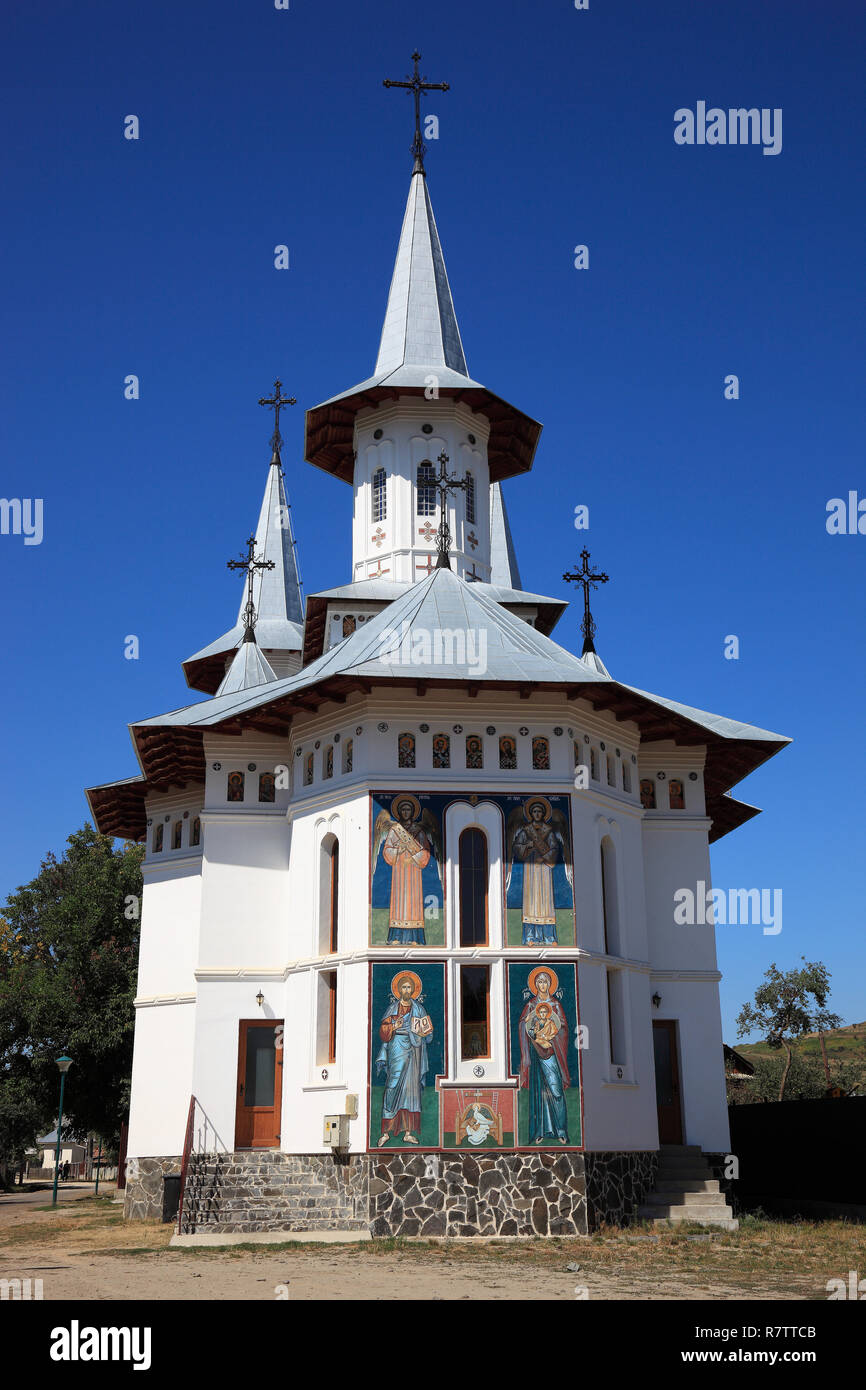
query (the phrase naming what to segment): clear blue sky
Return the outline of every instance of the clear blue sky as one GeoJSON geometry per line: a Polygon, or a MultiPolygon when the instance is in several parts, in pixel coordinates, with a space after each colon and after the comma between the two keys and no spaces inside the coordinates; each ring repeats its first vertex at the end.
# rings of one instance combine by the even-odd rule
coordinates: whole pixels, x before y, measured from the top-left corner
{"type": "MultiPolygon", "coordinates": [[[[411,99],[380,84],[405,75],[416,44],[429,77],[453,88],[427,102],[442,124],[428,157],[429,180],[471,373],[545,424],[534,471],[506,488],[525,587],[557,595],[584,541],[612,579],[597,601],[598,646],[612,672],[629,683],[790,735],[796,743],[737,789],[765,812],[714,849],[716,886],[782,888],[785,925],[775,938],[754,927],[719,928],[725,1031],[772,959],[784,968],[817,956],[833,971],[833,1004],[848,1022],[863,1020],[864,537],[826,534],[826,500],[866,486],[863,458],[863,8],[853,0],[735,0],[722,7],[682,0],[558,3],[293,0],[287,13],[264,0],[47,3],[6,8],[2,49],[3,280],[2,495],[44,498],[44,543],[2,535],[4,833],[0,842],[0,896],[28,879],[88,813],[82,788],[136,771],[126,724],[189,702],[179,663],[234,620],[240,584],[224,567],[255,524],[267,467],[268,419],[255,403],[278,375],[300,402],[286,421],[284,458],[307,593],[349,579],[351,490],[302,462],[303,410],[371,373],[410,171],[411,99]],[[697,103],[783,108],[783,150],[675,145],[672,113],[697,103]],[[576,504],[591,506],[589,536],[572,529],[576,504]],[[273,269],[275,244],[290,246],[291,270],[273,269]],[[140,376],[141,400],[123,400],[126,374],[140,376]],[[572,268],[576,243],[590,246],[590,270],[572,268]],[[740,400],[723,399],[725,374],[740,376],[740,400]],[[141,660],[123,659],[124,636],[140,637],[141,660]],[[123,139],[123,118],[139,115],[140,141],[123,139]],[[740,637],[740,660],[723,659],[725,635],[740,637]]],[[[555,636],[579,651],[578,613],[570,609],[555,636]]]]}

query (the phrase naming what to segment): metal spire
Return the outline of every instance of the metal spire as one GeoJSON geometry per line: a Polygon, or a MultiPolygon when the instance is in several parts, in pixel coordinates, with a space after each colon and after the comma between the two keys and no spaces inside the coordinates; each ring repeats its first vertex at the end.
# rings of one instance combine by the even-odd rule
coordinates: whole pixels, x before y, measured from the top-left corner
{"type": "Polygon", "coordinates": [[[574,582],[584,588],[584,617],[581,625],[584,636],[582,656],[595,652],[593,639],[596,631],[596,625],[591,615],[589,599],[590,590],[598,584],[609,582],[609,576],[604,572],[592,573],[589,567],[590,552],[586,548],[581,552],[582,568],[574,573],[566,573],[562,576],[565,581],[574,582]]]}
{"type": "Polygon", "coordinates": [[[425,146],[421,134],[420,96],[422,92],[438,90],[449,91],[449,83],[428,83],[419,73],[418,65],[422,55],[417,50],[411,55],[414,63],[414,74],[403,81],[384,79],[383,84],[387,89],[392,87],[407,89],[413,92],[415,113],[415,130],[413,143],[411,150],[414,160],[413,173],[425,174],[424,165],[425,146]]]}
{"type": "Polygon", "coordinates": [[[227,567],[231,570],[245,570],[248,575],[248,596],[244,611],[244,618],[245,628],[243,642],[255,642],[255,626],[257,615],[253,600],[253,580],[256,572],[273,569],[275,565],[273,561],[267,560],[256,560],[255,556],[256,540],[252,535],[247,541],[248,553],[245,558],[242,553],[240,560],[228,560],[227,567]]]}

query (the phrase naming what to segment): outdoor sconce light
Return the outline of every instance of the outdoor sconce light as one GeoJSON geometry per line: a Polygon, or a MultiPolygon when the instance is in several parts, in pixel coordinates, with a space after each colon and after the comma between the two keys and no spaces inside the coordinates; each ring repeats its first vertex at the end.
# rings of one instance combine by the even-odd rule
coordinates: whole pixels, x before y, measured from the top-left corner
{"type": "Polygon", "coordinates": [[[260,1009],[262,1007],[264,1000],[264,996],[260,990],[256,997],[256,1001],[260,1009]]]}
{"type": "Polygon", "coordinates": [[[657,992],[652,995],[652,1003],[654,1008],[659,1009],[661,1002],[661,997],[657,992]]]}

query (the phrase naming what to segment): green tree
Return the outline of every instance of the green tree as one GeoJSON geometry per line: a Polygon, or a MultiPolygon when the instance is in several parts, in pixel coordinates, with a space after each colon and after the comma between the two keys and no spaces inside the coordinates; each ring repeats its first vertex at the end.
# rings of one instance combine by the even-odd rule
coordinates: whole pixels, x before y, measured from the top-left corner
{"type": "Polygon", "coordinates": [[[792,1042],[806,1034],[838,1027],[842,1018],[826,1010],[826,1002],[830,991],[829,972],[821,962],[806,962],[803,956],[803,968],[780,972],[774,961],[766,972],[764,981],[755,992],[754,1003],[743,1005],[737,1018],[738,1037],[742,1038],[754,1031],[761,1031],[769,1047],[785,1050],[786,1058],[779,1080],[778,1100],[783,1100],[792,1064],[792,1042]]]}
{"type": "Polygon", "coordinates": [[[21,1130],[50,1128],[55,1119],[60,1079],[54,1059],[64,1051],[74,1058],[65,1089],[70,1132],[81,1138],[93,1131],[114,1142],[128,1101],[134,1021],[133,1004],[136,984],[143,848],[129,843],[115,849],[113,841],[87,824],[70,836],[62,859],[49,853],[36,877],[8,898],[0,924],[0,1157],[5,1157],[4,1144],[18,1153],[21,1130]]]}

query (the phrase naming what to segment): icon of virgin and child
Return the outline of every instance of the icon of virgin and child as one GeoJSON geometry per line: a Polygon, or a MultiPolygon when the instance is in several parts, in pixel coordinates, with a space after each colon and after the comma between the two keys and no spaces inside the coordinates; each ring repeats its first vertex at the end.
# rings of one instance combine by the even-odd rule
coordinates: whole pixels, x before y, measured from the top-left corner
{"type": "Polygon", "coordinates": [[[396,974],[391,981],[390,997],[379,1025],[380,1048],[376,1057],[376,1068],[385,1074],[380,1136],[377,1145],[380,1149],[387,1145],[392,1136],[408,1144],[418,1145],[421,1126],[422,1096],[428,1069],[428,1040],[433,1033],[433,1024],[423,1004],[422,981],[415,972],[408,970],[396,974]]]}
{"type": "Polygon", "coordinates": [[[557,995],[559,988],[557,974],[543,965],[530,970],[527,981],[528,999],[522,1011],[519,1022],[520,1060],[519,1085],[529,1092],[529,1143],[535,1145],[553,1141],[562,1145],[569,1143],[566,1092],[570,1084],[568,1061],[568,1026],[565,1012],[557,995]]]}
{"type": "Polygon", "coordinates": [[[404,945],[426,945],[424,909],[423,871],[433,858],[442,891],[442,846],[438,822],[428,807],[422,810],[419,800],[412,794],[400,793],[392,800],[390,813],[384,809],[379,812],[374,825],[372,864],[375,871],[380,854],[391,870],[387,944],[404,945]]]}

